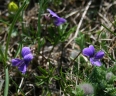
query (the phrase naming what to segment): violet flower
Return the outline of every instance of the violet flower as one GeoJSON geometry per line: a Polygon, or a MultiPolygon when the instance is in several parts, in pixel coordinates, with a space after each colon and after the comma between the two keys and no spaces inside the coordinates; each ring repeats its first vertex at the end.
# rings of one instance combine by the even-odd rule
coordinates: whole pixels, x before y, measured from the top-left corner
{"type": "Polygon", "coordinates": [[[46,10],[50,13],[50,16],[51,14],[54,19],[54,25],[58,26],[66,22],[66,20],[65,19],[60,17],[55,13],[51,10],[49,9],[46,10]]]}
{"type": "Polygon", "coordinates": [[[18,58],[12,59],[12,60],[11,63],[12,61],[12,66],[17,66],[20,71],[24,74],[26,71],[30,61],[33,59],[33,56],[29,47],[23,47],[22,50],[21,54],[23,58],[22,60],[18,58]]]}
{"type": "Polygon", "coordinates": [[[97,66],[101,66],[101,64],[100,59],[103,58],[104,54],[104,52],[100,50],[101,51],[95,52],[94,46],[92,45],[91,44],[88,48],[84,48],[82,52],[83,54],[84,55],[90,58],[91,65],[92,64],[97,66]]]}

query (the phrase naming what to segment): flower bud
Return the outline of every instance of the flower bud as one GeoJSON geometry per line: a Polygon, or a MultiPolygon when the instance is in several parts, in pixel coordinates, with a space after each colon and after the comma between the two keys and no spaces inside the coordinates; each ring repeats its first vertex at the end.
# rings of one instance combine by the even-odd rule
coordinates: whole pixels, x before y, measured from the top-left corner
{"type": "Polygon", "coordinates": [[[15,3],[14,2],[10,2],[8,6],[9,11],[14,12],[16,12],[18,9],[18,5],[15,3]]]}
{"type": "Polygon", "coordinates": [[[94,89],[92,85],[88,83],[84,83],[79,85],[81,89],[82,91],[83,89],[84,95],[90,95],[94,93],[94,89]]]}
{"type": "Polygon", "coordinates": [[[106,80],[108,80],[108,81],[112,79],[113,75],[113,73],[112,72],[108,72],[106,75],[106,80]]]}

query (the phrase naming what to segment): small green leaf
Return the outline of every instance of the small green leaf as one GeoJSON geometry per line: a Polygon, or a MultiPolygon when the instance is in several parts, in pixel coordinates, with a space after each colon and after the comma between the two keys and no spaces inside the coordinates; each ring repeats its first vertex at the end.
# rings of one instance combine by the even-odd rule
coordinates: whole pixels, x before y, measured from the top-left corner
{"type": "Polygon", "coordinates": [[[80,34],[79,37],[78,36],[75,40],[76,44],[78,44],[82,50],[84,48],[85,38],[84,40],[85,36],[84,34],[80,34]]]}
{"type": "Polygon", "coordinates": [[[41,74],[48,75],[48,72],[47,71],[43,69],[39,66],[38,69],[43,73],[41,74]]]}

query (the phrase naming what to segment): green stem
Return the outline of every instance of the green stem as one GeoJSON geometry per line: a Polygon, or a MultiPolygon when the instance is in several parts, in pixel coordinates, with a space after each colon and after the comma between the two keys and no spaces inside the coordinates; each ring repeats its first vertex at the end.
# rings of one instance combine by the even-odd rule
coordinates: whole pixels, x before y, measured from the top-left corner
{"type": "Polygon", "coordinates": [[[26,1],[25,1],[20,9],[19,9],[14,18],[11,26],[9,30],[9,32],[6,44],[5,56],[5,60],[7,60],[7,52],[9,44],[12,31],[16,22],[19,17],[20,13],[24,8],[26,5],[26,1]]]}
{"type": "Polygon", "coordinates": [[[6,42],[6,46],[4,59],[4,63],[5,67],[4,65],[5,71],[5,85],[4,92],[4,96],[8,96],[9,82],[9,78],[8,67],[6,61],[7,63],[7,54],[8,48],[10,41],[12,31],[16,22],[19,17],[20,13],[25,7],[27,3],[27,0],[25,0],[21,7],[18,11],[14,17],[13,21],[10,27],[7,40],[6,42]]]}
{"type": "Polygon", "coordinates": [[[9,86],[8,88],[9,84],[9,76],[8,71],[8,67],[6,67],[5,72],[5,87],[4,92],[4,96],[8,96],[8,92],[9,86]]]}
{"type": "Polygon", "coordinates": [[[42,0],[42,1],[41,0],[40,1],[40,7],[38,11],[39,11],[38,18],[38,51],[40,51],[40,45],[41,47],[40,42],[41,29],[41,22],[40,21],[42,9],[42,3],[44,2],[41,2],[43,1],[45,0],[42,0]]]}

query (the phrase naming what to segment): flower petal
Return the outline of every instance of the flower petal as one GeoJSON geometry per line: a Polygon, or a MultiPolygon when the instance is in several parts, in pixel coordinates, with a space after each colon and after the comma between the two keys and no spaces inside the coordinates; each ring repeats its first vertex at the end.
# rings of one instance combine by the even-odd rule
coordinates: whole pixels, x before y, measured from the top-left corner
{"type": "Polygon", "coordinates": [[[84,48],[82,52],[83,54],[84,55],[89,57],[93,57],[95,52],[94,46],[92,45],[90,45],[89,48],[84,48]]]}
{"type": "Polygon", "coordinates": [[[97,59],[93,58],[90,58],[90,61],[92,65],[101,66],[101,62],[97,59]]]}
{"type": "Polygon", "coordinates": [[[25,73],[27,68],[26,64],[23,64],[19,67],[17,68],[23,73],[25,73]]]}
{"type": "Polygon", "coordinates": [[[24,59],[24,56],[31,53],[31,51],[29,47],[23,47],[22,50],[21,54],[24,59]]]}
{"type": "Polygon", "coordinates": [[[27,63],[27,64],[33,59],[33,55],[31,54],[27,54],[29,55],[25,55],[24,58],[25,63],[27,63]]]}
{"type": "Polygon", "coordinates": [[[95,55],[95,59],[99,59],[103,58],[104,54],[105,54],[104,51],[98,51],[95,55]]]}
{"type": "Polygon", "coordinates": [[[94,55],[95,50],[93,45],[90,45],[89,47],[90,49],[93,53],[94,55]]]}
{"type": "Polygon", "coordinates": [[[12,59],[11,62],[12,62],[12,66],[18,66],[21,62],[23,60],[21,60],[17,58],[16,59],[12,59]]]}
{"type": "Polygon", "coordinates": [[[59,18],[59,17],[56,13],[49,9],[46,10],[49,11],[50,15],[52,15],[52,17],[54,17],[59,18]]]}
{"type": "Polygon", "coordinates": [[[57,26],[58,26],[66,22],[67,21],[63,18],[55,18],[54,24],[57,26]]]}

